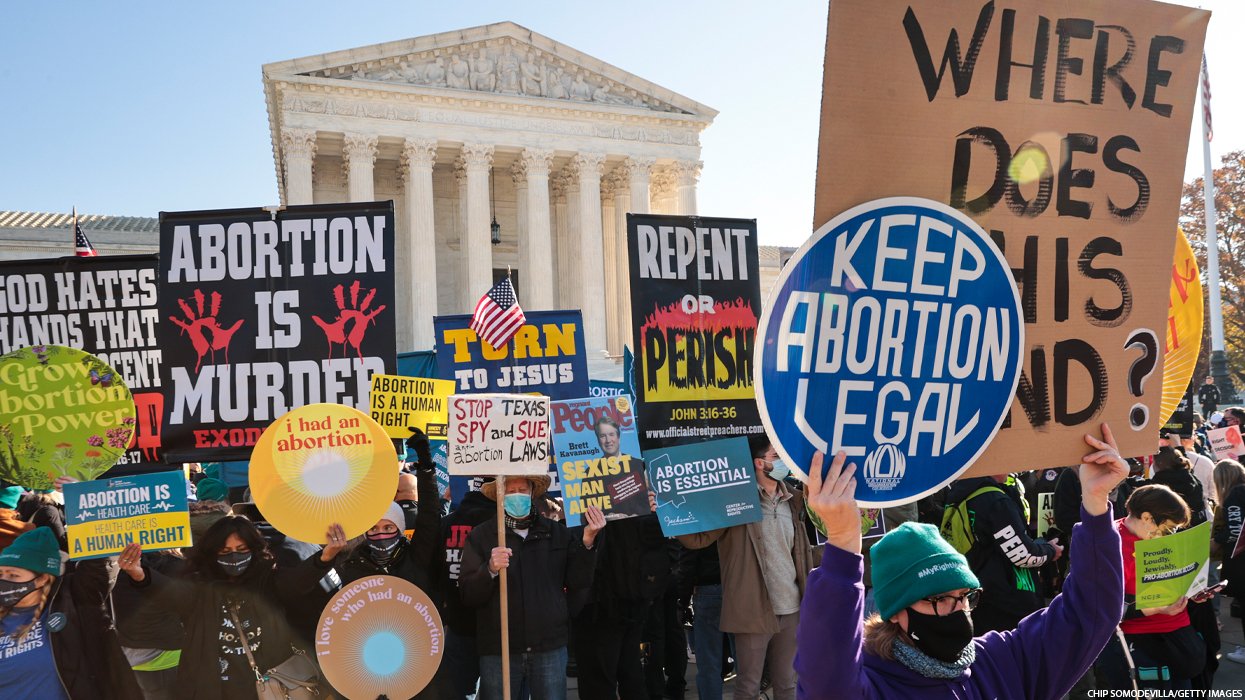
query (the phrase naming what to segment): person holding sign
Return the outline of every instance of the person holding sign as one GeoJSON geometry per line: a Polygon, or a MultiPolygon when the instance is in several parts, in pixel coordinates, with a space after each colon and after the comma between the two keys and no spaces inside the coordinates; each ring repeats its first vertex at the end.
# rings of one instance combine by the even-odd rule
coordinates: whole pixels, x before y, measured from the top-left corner
{"type": "Polygon", "coordinates": [[[228,515],[215,522],[188,552],[189,574],[183,578],[170,578],[144,565],[139,544],[128,545],[119,556],[119,565],[135,588],[145,591],[153,603],[170,614],[179,616],[185,628],[185,641],[178,667],[178,686],[186,691],[185,700],[253,697],[256,692],[256,678],[237,628],[241,625],[256,665],[264,671],[275,668],[311,646],[298,638],[283,613],[282,601],[311,595],[347,542],[339,526],[327,532],[328,545],[316,556],[312,556],[292,568],[277,568],[266,541],[253,523],[245,517],[228,515]]]}
{"type": "MultiPolygon", "coordinates": [[[[1240,535],[1245,524],[1245,468],[1240,463],[1230,460],[1222,460],[1214,468],[1214,483],[1220,506],[1216,511],[1212,531],[1213,542],[1218,545],[1223,564],[1222,577],[1227,583],[1225,594],[1235,599],[1234,606],[1240,604],[1245,597],[1245,555],[1240,548],[1240,535]]],[[[1245,664],[1245,647],[1223,655],[1228,659],[1237,663],[1245,664]]]]}
{"type": "MultiPolygon", "coordinates": [[[[1205,661],[1205,646],[1192,627],[1187,607],[1191,599],[1183,597],[1165,607],[1137,609],[1138,568],[1134,550],[1138,541],[1161,537],[1185,526],[1191,520],[1191,509],[1180,495],[1165,485],[1152,484],[1140,487],[1129,498],[1127,504],[1128,515],[1116,522],[1121,536],[1125,578],[1124,597],[1126,606],[1121,626],[1140,688],[1177,690],[1191,688],[1190,679],[1202,672],[1205,661]]],[[[1132,689],[1129,665],[1114,641],[1103,656],[1102,666],[1113,689],[1132,689]]]]}
{"type": "Polygon", "coordinates": [[[941,538],[933,525],[906,523],[887,534],[871,548],[874,594],[879,613],[864,621],[860,518],[855,497],[856,469],[841,451],[825,471],[821,452],[816,453],[808,471],[808,504],[826,526],[827,542],[821,565],[809,575],[802,607],[796,661],[800,698],[1009,698],[1054,699],[1063,696],[1094,661],[1115,630],[1124,596],[1120,535],[1112,521],[1107,496],[1129,471],[1106,424],[1102,425],[1102,439],[1084,436],[1093,451],[1081,459],[1082,521],[1072,533],[1072,571],[1052,605],[1023,619],[1016,630],[975,637],[970,613],[980,594],[979,584],[963,557],[941,538]]]}
{"type": "Polygon", "coordinates": [[[109,558],[79,562],[65,572],[56,535],[47,527],[38,527],[19,536],[0,555],[0,696],[9,700],[110,700],[114,698],[138,698],[142,697],[104,610],[112,585],[109,558]]]}
{"type": "Polygon", "coordinates": [[[585,513],[587,523],[580,539],[574,538],[564,524],[537,514],[533,500],[545,494],[552,480],[546,475],[504,477],[504,491],[499,494],[496,481],[484,484],[481,490],[490,500],[504,499],[506,537],[502,547],[498,542],[498,524],[495,517],[473,529],[465,547],[458,588],[465,606],[477,609],[477,647],[480,657],[480,700],[499,700],[502,696],[501,625],[499,571],[507,568],[511,689],[519,689],[525,681],[533,700],[565,700],[570,598],[581,595],[590,588],[596,559],[595,540],[606,523],[604,515],[594,506],[585,513]]]}

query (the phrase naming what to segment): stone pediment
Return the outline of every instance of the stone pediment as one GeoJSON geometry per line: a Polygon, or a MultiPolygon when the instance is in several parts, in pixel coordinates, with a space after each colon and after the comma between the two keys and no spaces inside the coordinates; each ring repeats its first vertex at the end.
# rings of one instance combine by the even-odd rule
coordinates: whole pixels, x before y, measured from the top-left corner
{"type": "Polygon", "coordinates": [[[386,84],[390,86],[485,93],[501,97],[515,97],[637,109],[646,111],[697,116],[712,119],[717,111],[510,22],[495,24],[267,65],[264,72],[269,79],[290,76],[386,84]]]}

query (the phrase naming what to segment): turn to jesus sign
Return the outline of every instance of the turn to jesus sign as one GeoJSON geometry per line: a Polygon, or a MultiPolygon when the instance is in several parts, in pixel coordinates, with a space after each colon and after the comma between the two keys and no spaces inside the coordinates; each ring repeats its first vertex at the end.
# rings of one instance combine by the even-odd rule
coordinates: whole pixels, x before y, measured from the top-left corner
{"type": "Polygon", "coordinates": [[[1018,382],[1024,338],[1019,297],[1004,258],[982,229],[968,217],[940,203],[913,198],[887,198],[852,208],[827,223],[791,258],[773,289],[773,303],[760,322],[765,338],[756,379],[758,403],[776,448],[793,470],[806,468],[816,450],[829,454],[844,451],[859,467],[856,497],[863,505],[884,507],[913,500],[942,486],[973,464],[1003,422],[1018,382]]]}

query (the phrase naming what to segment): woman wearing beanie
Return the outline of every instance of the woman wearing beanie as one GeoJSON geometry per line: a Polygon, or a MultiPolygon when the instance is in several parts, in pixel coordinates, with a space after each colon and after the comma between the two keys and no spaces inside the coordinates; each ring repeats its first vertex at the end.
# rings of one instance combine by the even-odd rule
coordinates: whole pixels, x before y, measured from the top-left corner
{"type": "Polygon", "coordinates": [[[0,555],[0,697],[9,700],[111,700],[115,698],[142,698],[103,610],[113,582],[109,559],[98,559],[77,563],[62,575],[62,555],[55,535],[48,527],[38,527],[19,536],[0,555]]]}
{"type": "Polygon", "coordinates": [[[1072,572],[1050,606],[1023,619],[1015,630],[974,637],[971,612],[980,587],[965,560],[929,524],[905,523],[883,537],[871,549],[874,596],[880,614],[863,620],[861,536],[855,494],[854,465],[845,467],[845,454],[837,454],[823,480],[821,453],[816,455],[809,471],[808,502],[827,527],[828,542],[820,566],[809,575],[798,637],[796,669],[799,676],[798,697],[811,699],[907,697],[973,699],[1062,697],[1092,664],[1119,622],[1124,596],[1120,539],[1108,503],[1109,493],[1129,472],[1105,423],[1102,439],[1084,436],[1093,451],[1081,460],[1082,520],[1072,533],[1072,572]]]}
{"type": "Polygon", "coordinates": [[[411,429],[414,434],[406,441],[418,457],[416,472],[419,506],[414,532],[409,541],[403,534],[405,527],[405,512],[397,502],[391,502],[385,514],[365,535],[365,540],[336,567],[344,585],[361,578],[378,574],[393,575],[409,581],[433,597],[439,558],[438,539],[440,524],[439,495],[437,490],[435,470],[427,437],[417,429],[411,429]]]}
{"type": "Polygon", "coordinates": [[[144,565],[138,544],[131,544],[120,554],[120,567],[157,607],[180,617],[186,635],[178,666],[177,686],[184,692],[184,700],[221,700],[256,696],[255,676],[238,635],[234,618],[242,626],[256,664],[265,672],[281,664],[294,653],[310,651],[311,645],[297,638],[283,612],[282,599],[310,595],[331,566],[334,557],[345,547],[346,539],[340,527],[331,527],[327,535],[329,544],[318,554],[293,567],[277,569],[265,539],[250,519],[229,515],[215,522],[188,553],[188,575],[181,578],[168,577],[144,565]]]}

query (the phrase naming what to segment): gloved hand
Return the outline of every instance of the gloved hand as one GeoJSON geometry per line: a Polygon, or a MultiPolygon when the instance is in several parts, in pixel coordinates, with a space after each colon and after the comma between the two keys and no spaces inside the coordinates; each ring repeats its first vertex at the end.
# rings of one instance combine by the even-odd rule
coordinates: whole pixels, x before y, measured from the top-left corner
{"type": "Polygon", "coordinates": [[[414,451],[418,459],[417,468],[420,471],[430,471],[434,469],[434,464],[432,460],[430,444],[428,438],[423,431],[418,428],[410,427],[412,435],[406,439],[405,446],[409,449],[414,451]]]}

